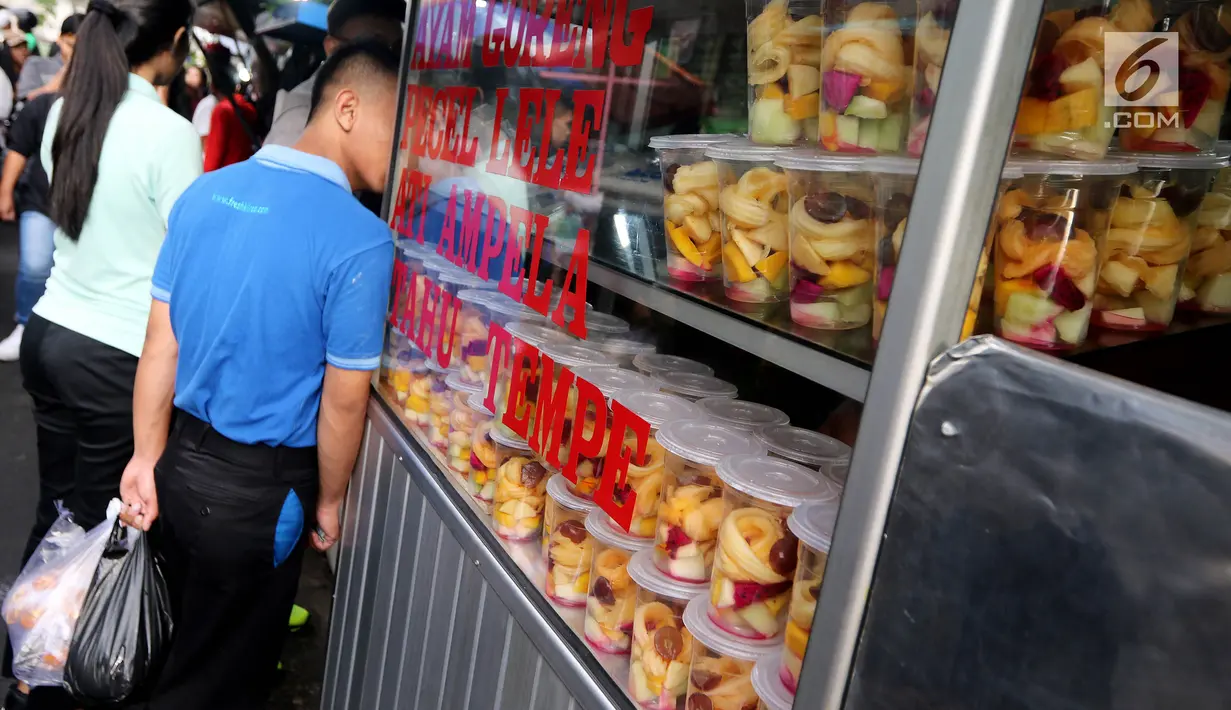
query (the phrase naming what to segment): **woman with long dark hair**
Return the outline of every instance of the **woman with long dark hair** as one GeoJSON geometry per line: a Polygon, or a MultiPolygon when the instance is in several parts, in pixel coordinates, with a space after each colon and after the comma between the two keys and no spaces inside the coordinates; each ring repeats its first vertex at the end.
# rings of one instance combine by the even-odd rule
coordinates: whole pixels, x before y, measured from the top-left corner
{"type": "Polygon", "coordinates": [[[132,406],[134,380],[150,308],[150,281],[175,201],[202,170],[201,144],[190,122],[159,102],[156,86],[169,84],[187,57],[194,6],[193,0],[91,0],[78,33],[74,57],[67,72],[61,98],[50,111],[40,153],[51,180],[50,216],[57,226],[54,263],[44,295],[35,306],[20,349],[24,386],[33,399],[38,435],[40,494],[36,518],[25,553],[29,556],[56,516],[54,501],[63,500],[79,524],[89,529],[104,519],[107,502],[118,495],[121,475],[133,451],[132,406]]]}

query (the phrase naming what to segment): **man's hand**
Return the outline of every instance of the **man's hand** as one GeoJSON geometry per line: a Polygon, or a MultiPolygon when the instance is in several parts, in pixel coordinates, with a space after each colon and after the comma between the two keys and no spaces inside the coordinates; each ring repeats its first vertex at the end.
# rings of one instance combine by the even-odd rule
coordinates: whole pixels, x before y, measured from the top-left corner
{"type": "Polygon", "coordinates": [[[0,220],[7,222],[12,222],[16,220],[16,216],[15,204],[12,193],[6,193],[0,189],[0,220]]]}
{"type": "Polygon", "coordinates": [[[341,533],[340,526],[340,504],[322,503],[318,505],[316,514],[317,526],[310,536],[312,545],[316,550],[324,552],[331,548],[339,541],[341,533]]]}
{"type": "Polygon", "coordinates": [[[122,476],[120,489],[121,499],[125,505],[120,516],[122,521],[129,526],[148,532],[159,513],[153,462],[134,458],[129,462],[122,476]]]}

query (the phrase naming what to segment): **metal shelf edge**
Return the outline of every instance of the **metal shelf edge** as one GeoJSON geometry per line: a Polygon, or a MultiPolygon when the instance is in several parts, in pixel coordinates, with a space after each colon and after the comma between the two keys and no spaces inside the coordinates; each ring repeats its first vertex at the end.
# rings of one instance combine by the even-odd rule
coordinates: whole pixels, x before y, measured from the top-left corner
{"type": "Polygon", "coordinates": [[[833,355],[823,349],[809,347],[747,323],[713,308],[702,305],[684,297],[626,275],[592,260],[587,267],[590,281],[644,306],[696,329],[710,334],[746,351],[855,400],[862,402],[865,398],[870,378],[870,371],[833,355]]]}
{"type": "Polygon", "coordinates": [[[451,498],[452,486],[441,479],[434,460],[400,429],[400,425],[374,390],[368,404],[368,416],[373,430],[397,453],[399,462],[449,529],[465,552],[479,568],[484,578],[575,699],[577,706],[590,710],[610,710],[627,707],[628,703],[613,681],[604,683],[575,652],[565,640],[569,635],[568,628],[539,608],[534,596],[524,591],[519,568],[500,549],[498,544],[485,538],[489,533],[485,527],[475,525],[468,517],[469,509],[457,505],[451,498]]]}

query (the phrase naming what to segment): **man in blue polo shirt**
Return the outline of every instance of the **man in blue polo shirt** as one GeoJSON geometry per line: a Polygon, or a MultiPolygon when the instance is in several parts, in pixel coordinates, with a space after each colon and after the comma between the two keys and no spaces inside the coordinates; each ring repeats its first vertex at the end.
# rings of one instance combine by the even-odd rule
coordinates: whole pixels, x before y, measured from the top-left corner
{"type": "Polygon", "coordinates": [[[177,633],[148,707],[156,710],[243,709],[263,707],[273,680],[300,571],[305,539],[324,551],[339,538],[339,510],[362,437],[371,371],[379,366],[394,250],[387,226],[352,197],[355,190],[384,191],[396,127],[397,57],[382,45],[360,43],[338,50],[320,69],[309,126],[294,148],[270,146],[247,161],[199,178],[176,203],[153,279],[153,303],[134,396],[135,453],[121,484],[126,520],[148,531],[155,518],[177,633]]]}

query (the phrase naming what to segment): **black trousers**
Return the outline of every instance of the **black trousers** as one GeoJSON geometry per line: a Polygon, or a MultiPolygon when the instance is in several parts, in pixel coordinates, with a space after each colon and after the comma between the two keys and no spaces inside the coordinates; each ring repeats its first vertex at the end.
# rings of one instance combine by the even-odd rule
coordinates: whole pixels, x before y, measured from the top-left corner
{"type": "Polygon", "coordinates": [[[178,411],[168,447],[155,471],[160,514],[153,540],[164,561],[164,572],[170,591],[175,629],[169,655],[145,707],[151,710],[246,710],[264,707],[276,676],[276,668],[288,630],[287,621],[297,589],[307,535],[315,526],[314,515],[319,484],[316,450],[243,445],[222,437],[207,424],[178,411]]]}
{"type": "MultiPolygon", "coordinates": [[[[23,338],[20,357],[23,384],[33,401],[37,433],[39,493],[35,519],[22,560],[23,567],[57,516],[55,501],[63,501],[78,524],[89,530],[104,519],[108,502],[119,495],[120,478],[133,453],[132,400],[138,358],[32,314],[23,338]]],[[[30,699],[30,710],[54,710],[80,707],[61,690],[48,688],[35,690],[30,699]]],[[[3,673],[11,675],[11,650],[6,643],[3,673]]]]}

